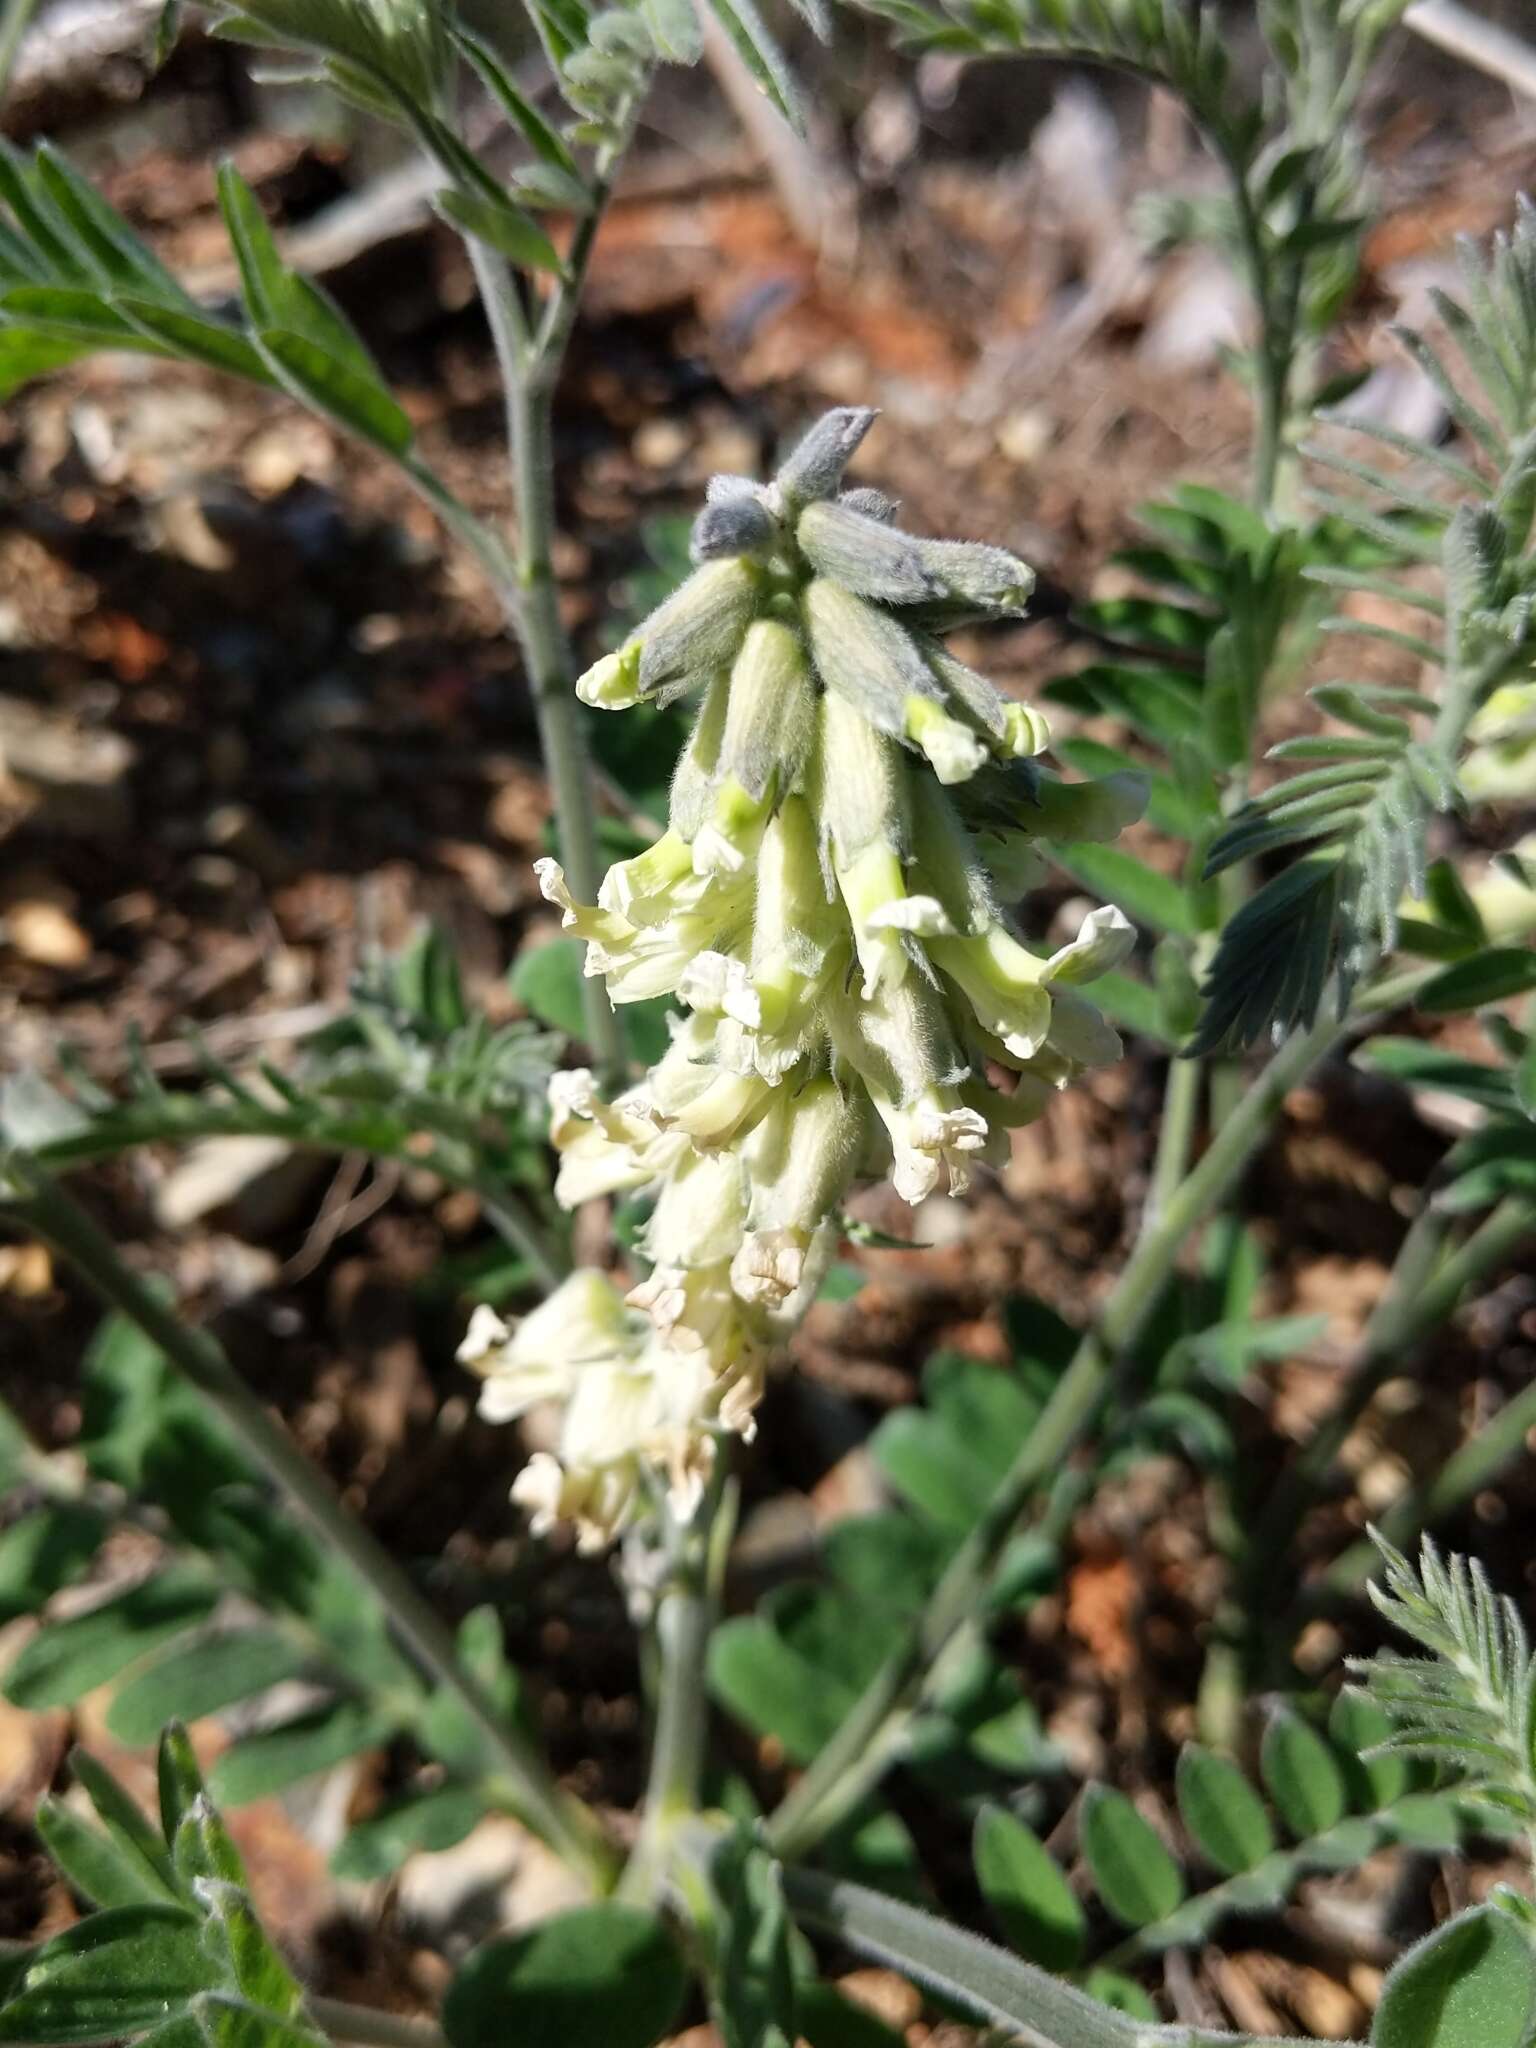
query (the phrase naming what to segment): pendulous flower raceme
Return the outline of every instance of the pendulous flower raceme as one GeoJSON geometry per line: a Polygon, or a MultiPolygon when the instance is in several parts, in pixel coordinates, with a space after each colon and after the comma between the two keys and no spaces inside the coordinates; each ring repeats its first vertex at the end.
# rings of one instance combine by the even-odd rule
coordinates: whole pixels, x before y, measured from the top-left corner
{"type": "Polygon", "coordinates": [[[594,906],[575,902],[556,861],[538,863],[539,880],[617,1003],[668,996],[682,1008],[667,1052],[640,1082],[608,1102],[586,1071],[557,1074],[551,1091],[560,1201],[647,1190],[655,1200],[639,1246],[651,1270],[627,1295],[597,1274],[580,1272],[513,1333],[481,1310],[461,1355],[487,1377],[483,1410],[504,1420],[551,1394],[565,1404],[557,1449],[534,1457],[514,1489],[541,1526],[572,1520],[585,1547],[601,1547],[666,1490],[677,1515],[691,1511],[723,1430],[749,1435],[767,1360],[816,1297],[854,1181],[890,1177],[906,1201],[965,1190],[975,1164],[1003,1161],[1010,1136],[1081,1070],[1117,1059],[1121,1044],[1081,987],[1125,958],[1134,934],[1118,909],[1094,910],[1073,942],[1044,957],[1017,938],[1001,905],[1039,880],[1050,840],[1109,839],[1140,812],[1145,792],[1133,776],[1067,786],[1037,765],[1047,727],[944,648],[947,629],[1022,613],[1033,572],[1002,548],[910,536],[881,492],[842,488],[844,470],[875,414],[840,408],[821,419],[769,484],[717,476],[692,532],[696,571],[628,640],[579,679],[582,699],[606,710],[699,695],[696,723],[672,784],[668,828],[645,852],[610,869],[594,906]]]}

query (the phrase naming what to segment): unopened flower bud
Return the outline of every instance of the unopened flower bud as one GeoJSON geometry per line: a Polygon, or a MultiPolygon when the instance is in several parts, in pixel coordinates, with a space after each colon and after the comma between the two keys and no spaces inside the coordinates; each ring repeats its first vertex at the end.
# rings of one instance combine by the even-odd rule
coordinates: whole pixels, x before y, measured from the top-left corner
{"type": "Polygon", "coordinates": [[[883,491],[872,487],[859,487],[840,494],[838,502],[852,510],[885,524],[893,524],[900,510],[899,502],[883,491]]]}
{"type": "Polygon", "coordinates": [[[796,526],[796,539],[802,552],[815,571],[861,596],[889,603],[913,602],[939,594],[942,586],[925,569],[914,538],[849,506],[846,500],[820,500],[807,505],[796,526]]]}
{"type": "Polygon", "coordinates": [[[795,507],[814,499],[829,497],[836,491],[847,464],[877,417],[875,408],[836,408],[826,413],[808,432],[776,474],[776,484],[786,504],[795,507]]]}
{"type": "Polygon", "coordinates": [[[924,566],[948,595],[1004,616],[1023,612],[1035,586],[1035,572],[1024,562],[1004,549],[982,543],[921,539],[917,543],[924,566]]]}
{"type": "Polygon", "coordinates": [[[709,562],[698,569],[638,627],[618,653],[604,657],[578,680],[577,691],[584,701],[620,709],[639,700],[707,680],[714,670],[730,662],[758,604],[759,573],[748,561],[734,558],[709,562]]]}
{"type": "Polygon", "coordinates": [[[1045,717],[1033,707],[1017,702],[1008,702],[1005,712],[1004,752],[1013,757],[1032,758],[1044,752],[1050,744],[1050,727],[1045,717]]]}
{"type": "Polygon", "coordinates": [[[691,553],[695,562],[700,563],[762,551],[773,545],[777,533],[776,524],[757,492],[733,493],[706,505],[694,522],[691,537],[691,553]]]}
{"type": "Polygon", "coordinates": [[[827,577],[817,577],[803,593],[802,606],[815,667],[829,690],[847,700],[879,731],[900,736],[905,731],[908,702],[914,696],[940,699],[941,692],[932,670],[902,626],[827,577]]]}
{"type": "Polygon", "coordinates": [[[727,715],[719,752],[719,771],[734,778],[751,797],[759,801],[788,793],[799,783],[815,731],[815,704],[804,646],[795,628],[776,620],[761,619],[750,625],[731,671],[727,715]]]}
{"type": "Polygon", "coordinates": [[[603,657],[580,676],[576,683],[576,693],[582,701],[596,708],[615,710],[630,708],[640,701],[640,646],[631,640],[618,650],[603,657]]]}

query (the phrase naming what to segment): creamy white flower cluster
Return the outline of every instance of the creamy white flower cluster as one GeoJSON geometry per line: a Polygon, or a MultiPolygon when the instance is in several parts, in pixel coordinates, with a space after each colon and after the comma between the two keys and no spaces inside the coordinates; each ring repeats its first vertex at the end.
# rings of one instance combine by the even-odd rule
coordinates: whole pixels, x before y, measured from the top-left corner
{"type": "Polygon", "coordinates": [[[571,1518],[594,1547],[624,1527],[654,1480],[686,1511],[723,1429],[749,1433],[767,1356],[814,1299],[852,1182],[889,1176],[907,1201],[966,1188],[974,1163],[1004,1160],[1010,1135],[1082,1069],[1117,1059],[1120,1041],[1080,989],[1127,955],[1133,931],[1117,909],[1094,911],[1073,943],[1041,958],[1012,933],[997,889],[1019,893],[1043,870],[1042,841],[1110,837],[1139,812],[1144,792],[1132,777],[1068,787],[1033,764],[1049,738],[1043,722],[946,651],[939,634],[957,623],[1021,613],[1034,577],[1002,549],[909,536],[880,492],[841,489],[844,467],[875,415],[845,408],[826,415],[768,485],[716,477],[693,534],[697,571],[623,645],[580,679],[582,698],[606,709],[703,692],[697,722],[673,784],[668,828],[647,851],[610,869],[594,906],[575,902],[555,861],[539,862],[540,883],[618,1003],[669,995],[686,1009],[666,1054],[639,1084],[607,1103],[585,1071],[558,1076],[552,1092],[561,1202],[653,1188],[656,1201],[641,1244],[652,1274],[627,1296],[582,1273],[511,1337],[478,1320],[465,1355],[489,1375],[487,1412],[515,1413],[553,1387],[567,1402],[558,1456],[535,1459],[516,1490],[545,1522],[571,1518]]]}

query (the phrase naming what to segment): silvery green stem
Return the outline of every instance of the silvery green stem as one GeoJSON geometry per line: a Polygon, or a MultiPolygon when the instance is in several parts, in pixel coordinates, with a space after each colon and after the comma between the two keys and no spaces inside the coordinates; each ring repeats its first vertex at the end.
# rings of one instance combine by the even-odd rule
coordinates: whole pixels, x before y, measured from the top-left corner
{"type": "Polygon", "coordinates": [[[501,1714],[478,1681],[459,1661],[453,1638],[438,1613],[366,1529],[340,1506],[324,1480],[241,1380],[212,1336],[185,1323],[127,1263],[90,1218],[28,1154],[5,1155],[0,1197],[5,1213],[68,1260],[101,1298],[138,1327],[210,1405],[250,1457],[308,1520],[323,1543],[342,1557],[366,1591],[378,1601],[397,1640],[424,1676],[455,1694],[489,1743],[510,1804],[597,1891],[607,1888],[612,1857],[590,1812],[555,1784],[542,1757],[501,1714]]]}
{"type": "Polygon", "coordinates": [[[706,1754],[708,1706],[705,1666],[711,1634],[718,1618],[720,1581],[734,1517],[723,1444],[718,1451],[715,1472],[691,1524],[671,1530],[676,1556],[657,1604],[653,1627],[657,1654],[656,1715],[640,1836],[620,1884],[621,1895],[649,1904],[665,1876],[668,1852],[678,1824],[699,1810],[706,1754]]]}
{"type": "Polygon", "coordinates": [[[1026,2048],[1303,2048],[1300,2042],[1290,2044],[1175,2024],[1147,2023],[1105,2005],[1093,1996],[975,1935],[884,1894],[806,1870],[788,1867],[783,1873],[785,1896],[796,1919],[895,1969],[999,2028],[1026,2048]]]}
{"type": "Polygon", "coordinates": [[[332,2040],[349,2048],[448,2048],[447,2037],[434,2022],[382,2011],[348,2002],[310,1996],[304,2000],[309,2014],[332,2040]]]}
{"type": "Polygon", "coordinates": [[[6,0],[3,14],[0,18],[0,98],[4,97],[22,43],[37,9],[38,0],[6,0]]]}
{"type": "MultiPolygon", "coordinates": [[[[552,437],[553,396],[595,239],[638,110],[639,94],[625,112],[615,138],[598,157],[588,209],[578,223],[565,270],[541,318],[531,321],[507,260],[470,236],[465,241],[489,324],[503,382],[517,524],[513,588],[502,592],[524,658],[553,805],[559,852],[572,892],[579,902],[595,903],[603,871],[597,836],[597,803],[574,691],[575,666],[560,610],[552,557],[555,530],[552,437]]],[[[611,1078],[622,1073],[626,1061],[622,1030],[601,978],[583,978],[582,997],[587,1035],[596,1066],[611,1078]]]]}

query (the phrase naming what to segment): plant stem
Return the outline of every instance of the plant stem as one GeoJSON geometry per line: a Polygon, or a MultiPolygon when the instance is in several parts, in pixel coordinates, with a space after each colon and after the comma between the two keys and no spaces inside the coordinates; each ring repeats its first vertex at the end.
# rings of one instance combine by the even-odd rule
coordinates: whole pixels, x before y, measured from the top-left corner
{"type": "Polygon", "coordinates": [[[1139,1229],[1141,1236],[1154,1228],[1188,1173],[1203,1090],[1204,1062],[1174,1055],[1169,1062],[1155,1157],[1139,1229]]]}
{"type": "Polygon", "coordinates": [[[1039,1484],[1060,1467],[1092,1425],[1120,1360],[1151,1319],[1184,1240],[1232,1188],[1268,1130],[1286,1094],[1343,1034],[1348,1025],[1329,1020],[1293,1037],[1279,1050],[1149,1228],[1144,1231],[1092,1330],[1085,1335],[1040,1417],[903,1642],[769,1821],[767,1838],[780,1856],[804,1856],[863,1793],[873,1788],[903,1741],[911,1706],[924,1674],[966,1620],[980,1611],[995,1563],[1039,1484]]]}
{"type": "Polygon", "coordinates": [[[26,1154],[10,1153],[3,1164],[10,1184],[2,1198],[5,1212],[71,1262],[100,1297],[136,1325],[209,1403],[252,1459],[312,1524],[323,1543],[341,1555],[362,1585],[378,1601],[399,1644],[426,1677],[455,1694],[487,1740],[522,1817],[596,1889],[605,1889],[611,1875],[611,1856],[592,1815],[554,1782],[543,1759],[503,1717],[475,1677],[460,1664],[451,1634],[433,1607],[362,1525],[342,1509],[323,1479],[243,1383],[212,1336],[185,1323],[125,1261],[87,1214],[26,1154]]]}
{"type": "Polygon", "coordinates": [[[38,0],[6,0],[3,14],[0,18],[0,100],[4,97],[9,85],[12,71],[27,31],[37,10],[38,0]]]}
{"type": "Polygon", "coordinates": [[[711,1635],[718,1618],[724,1557],[734,1519],[734,1505],[721,1509],[728,1497],[727,1464],[723,1452],[717,1455],[715,1472],[691,1523],[673,1531],[674,1563],[653,1619],[659,1662],[656,1717],[640,1835],[621,1882],[621,1895],[649,1904],[664,1878],[668,1852],[678,1824],[699,1811],[707,1742],[708,1700],[704,1669],[711,1635]]]}
{"type": "Polygon", "coordinates": [[[448,2048],[447,2037],[434,2022],[395,2014],[346,2002],[310,1996],[305,2001],[310,2014],[323,2031],[335,2041],[351,2048],[448,2048]]]}
{"type": "MultiPolygon", "coordinates": [[[[518,509],[518,569],[521,592],[518,626],[553,803],[559,850],[572,892],[579,902],[595,903],[604,872],[596,835],[596,800],[574,688],[574,664],[559,605],[551,553],[555,527],[551,436],[552,376],[542,366],[511,387],[512,460],[518,509]]],[[[598,1069],[610,1079],[621,1074],[626,1061],[622,1030],[601,976],[585,976],[581,984],[586,1033],[598,1069]]]]}
{"type": "MultiPolygon", "coordinates": [[[[638,94],[597,162],[589,209],[579,220],[565,272],[533,332],[508,261],[471,236],[465,239],[493,340],[505,394],[507,439],[517,517],[517,544],[508,611],[523,655],[551,794],[560,857],[573,893],[582,902],[595,902],[602,877],[595,793],[574,690],[574,660],[560,610],[552,553],[555,531],[552,436],[553,395],[601,216],[611,195],[613,178],[638,112],[638,94]]],[[[610,1080],[622,1075],[626,1061],[624,1035],[601,977],[583,977],[582,1000],[587,1037],[596,1066],[610,1080]]]]}

